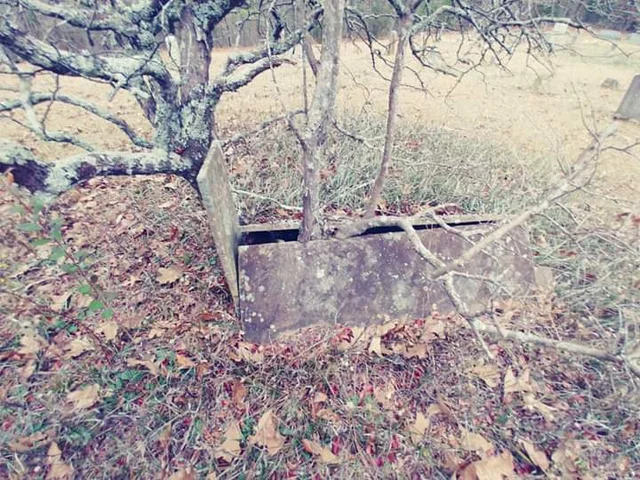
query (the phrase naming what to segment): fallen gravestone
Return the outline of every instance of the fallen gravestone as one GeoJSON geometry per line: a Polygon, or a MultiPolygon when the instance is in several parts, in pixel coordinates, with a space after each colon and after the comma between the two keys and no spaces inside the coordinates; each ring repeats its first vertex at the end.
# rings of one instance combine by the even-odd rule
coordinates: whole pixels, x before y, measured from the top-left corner
{"type": "MultiPolygon", "coordinates": [[[[409,319],[424,318],[433,311],[448,312],[453,310],[453,304],[440,284],[429,280],[430,266],[417,254],[405,233],[391,228],[370,230],[363,235],[343,240],[332,239],[298,243],[298,223],[240,226],[222,151],[218,143],[211,148],[197,179],[219,260],[235,305],[244,324],[247,338],[256,341],[267,341],[282,333],[313,325],[328,325],[338,323],[354,326],[380,323],[384,319],[409,319]]],[[[525,295],[536,286],[532,258],[525,231],[514,231],[466,264],[464,270],[468,276],[455,276],[455,287],[468,312],[487,309],[490,300],[497,296],[492,283],[468,275],[482,275],[500,281],[501,295],[508,291],[517,295],[525,295]]],[[[432,220],[414,225],[425,246],[447,262],[457,257],[469,246],[467,240],[443,228],[432,220]]],[[[495,219],[475,216],[442,216],[447,223],[475,231],[488,228],[495,219]]]]}
{"type": "MultiPolygon", "coordinates": [[[[435,311],[448,313],[456,309],[440,283],[428,280],[433,269],[415,250],[403,231],[367,234],[345,240],[321,240],[307,243],[283,242],[239,247],[240,314],[245,324],[246,337],[253,341],[263,342],[308,326],[329,326],[338,323],[351,326],[364,326],[383,323],[384,319],[401,320],[425,318],[435,311]]],[[[463,270],[468,276],[455,276],[455,288],[468,312],[479,312],[489,308],[491,299],[498,296],[487,281],[477,279],[482,276],[499,280],[500,285],[514,295],[526,295],[535,288],[535,271],[525,231],[515,231],[469,262],[463,270]]],[[[469,247],[466,240],[437,226],[429,226],[416,231],[426,247],[446,262],[456,258],[469,247]]],[[[478,229],[478,225],[462,227],[478,229]]]]}
{"type": "Polygon", "coordinates": [[[623,98],[621,103],[614,115],[614,118],[627,120],[630,119],[640,120],[640,75],[636,75],[633,79],[623,98]]]}

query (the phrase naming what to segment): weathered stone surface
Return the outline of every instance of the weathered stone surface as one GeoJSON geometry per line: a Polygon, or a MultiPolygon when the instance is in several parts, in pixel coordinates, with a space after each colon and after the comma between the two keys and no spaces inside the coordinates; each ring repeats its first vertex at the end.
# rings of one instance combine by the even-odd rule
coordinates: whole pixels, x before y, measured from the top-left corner
{"type": "MultiPolygon", "coordinates": [[[[255,341],[267,341],[282,333],[313,325],[330,325],[336,323],[354,326],[361,326],[378,323],[385,319],[424,318],[436,309],[441,312],[453,311],[453,305],[440,285],[427,279],[432,269],[415,251],[403,232],[366,235],[346,240],[324,240],[306,243],[287,242],[239,247],[240,310],[247,337],[255,341]]],[[[534,267],[524,231],[517,231],[491,248],[491,255],[480,254],[470,262],[465,271],[494,278],[515,295],[525,295],[535,287],[534,267]]],[[[424,244],[445,261],[452,260],[462,253],[468,245],[465,240],[440,228],[417,231],[424,244]]],[[[488,307],[492,292],[491,283],[456,276],[455,285],[469,312],[480,311],[488,307]]]]}
{"type": "Polygon", "coordinates": [[[628,41],[635,44],[640,44],[640,34],[636,33],[634,33],[629,36],[628,41]]]}
{"type": "Polygon", "coordinates": [[[563,35],[567,33],[568,31],[568,25],[565,23],[555,23],[551,33],[555,35],[563,35]]]}
{"type": "Polygon", "coordinates": [[[640,120],[640,75],[635,76],[614,116],[620,119],[633,119],[640,120]]]}
{"type": "Polygon", "coordinates": [[[238,221],[238,217],[232,195],[227,171],[220,144],[216,142],[212,146],[206,159],[197,177],[197,181],[202,195],[202,200],[208,215],[209,223],[218,256],[234,301],[238,306],[237,259],[237,249],[241,233],[238,221]]]}

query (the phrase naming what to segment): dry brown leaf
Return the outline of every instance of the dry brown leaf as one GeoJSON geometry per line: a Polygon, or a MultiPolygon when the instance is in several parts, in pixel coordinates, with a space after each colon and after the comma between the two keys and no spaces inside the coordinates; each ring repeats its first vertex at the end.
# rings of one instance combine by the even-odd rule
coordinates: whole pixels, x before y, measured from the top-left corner
{"type": "Polygon", "coordinates": [[[415,419],[414,423],[410,426],[409,431],[412,441],[417,444],[421,441],[425,433],[428,429],[430,425],[430,419],[423,414],[422,412],[418,412],[415,419]]]}
{"type": "Polygon", "coordinates": [[[497,388],[500,382],[500,373],[499,368],[495,365],[491,364],[489,365],[477,365],[470,371],[477,376],[483,381],[491,388],[497,388]]]}
{"type": "Polygon", "coordinates": [[[382,350],[381,337],[379,336],[373,336],[370,343],[368,348],[368,352],[376,354],[380,356],[382,356],[382,350]]]}
{"type": "Polygon", "coordinates": [[[47,480],[67,480],[72,479],[74,475],[74,471],[73,467],[65,463],[62,458],[62,453],[56,442],[52,442],[47,453],[47,463],[49,466],[49,470],[46,476],[47,480]]]}
{"type": "Polygon", "coordinates": [[[504,451],[499,455],[491,456],[472,463],[465,468],[459,476],[459,480],[502,480],[515,478],[513,458],[510,452],[504,451]]]}
{"type": "Polygon", "coordinates": [[[335,424],[339,424],[340,422],[340,418],[333,410],[326,408],[319,410],[316,415],[318,419],[322,419],[335,424]]]}
{"type": "Polygon", "coordinates": [[[412,358],[425,359],[427,356],[427,345],[423,343],[419,343],[411,346],[406,349],[406,352],[402,354],[407,358],[412,358]]]}
{"type": "Polygon", "coordinates": [[[532,443],[521,438],[520,442],[524,449],[527,455],[533,463],[545,472],[549,469],[550,463],[548,458],[545,452],[539,449],[532,443]]]}
{"type": "Polygon", "coordinates": [[[395,386],[393,382],[388,382],[384,387],[378,387],[374,388],[374,396],[379,403],[386,409],[391,410],[395,408],[395,394],[396,390],[395,386]]]}
{"type": "Polygon", "coordinates": [[[176,354],[176,362],[180,370],[181,369],[189,369],[194,367],[197,365],[191,359],[184,355],[180,354],[176,354]]]}
{"type": "Polygon", "coordinates": [[[395,321],[391,321],[377,326],[376,332],[376,336],[383,337],[392,331],[397,327],[398,323],[398,322],[395,321]]]}
{"type": "Polygon", "coordinates": [[[197,476],[195,470],[189,466],[176,472],[171,475],[168,480],[196,480],[197,476]]]}
{"type": "Polygon", "coordinates": [[[114,321],[109,321],[102,324],[97,328],[96,327],[96,332],[103,335],[107,341],[112,341],[116,339],[118,332],[119,328],[118,324],[114,321]]]}
{"type": "Polygon", "coordinates": [[[279,433],[275,417],[272,410],[269,410],[263,414],[258,423],[256,433],[248,439],[250,445],[266,446],[269,455],[275,455],[284,446],[285,438],[279,433]]]}
{"type": "Polygon", "coordinates": [[[232,392],[232,400],[236,407],[243,409],[245,408],[244,400],[248,391],[242,382],[237,380],[233,380],[231,388],[232,392]]]}
{"type": "Polygon", "coordinates": [[[234,457],[240,456],[241,450],[240,442],[242,439],[242,434],[238,422],[233,421],[224,433],[224,440],[216,452],[216,457],[221,459],[230,464],[234,457]]]}
{"type": "Polygon", "coordinates": [[[33,374],[36,370],[37,364],[35,360],[29,360],[23,367],[19,369],[19,374],[21,379],[24,381],[28,380],[33,374]]]}
{"type": "Polygon", "coordinates": [[[525,393],[523,396],[524,403],[526,408],[531,411],[538,411],[547,421],[551,422],[555,420],[555,413],[556,409],[545,404],[539,400],[536,399],[534,393],[525,393]]]}
{"type": "Polygon", "coordinates": [[[53,429],[37,432],[25,437],[21,437],[13,441],[8,444],[10,450],[19,453],[27,452],[40,447],[46,443],[48,443],[55,437],[55,430],[53,429]]]}
{"type": "Polygon", "coordinates": [[[556,467],[561,471],[564,476],[563,478],[577,478],[578,468],[577,464],[580,458],[578,453],[580,449],[578,444],[573,441],[569,441],[562,444],[554,451],[551,458],[554,465],[556,467]]]}
{"type": "Polygon", "coordinates": [[[330,465],[335,465],[340,463],[340,459],[335,455],[331,452],[331,450],[323,446],[319,443],[311,440],[303,439],[302,442],[304,450],[316,456],[322,463],[330,465]]]}
{"type": "Polygon", "coordinates": [[[461,440],[461,447],[466,450],[476,452],[480,457],[484,457],[488,452],[492,452],[495,449],[492,443],[486,439],[481,435],[477,433],[471,432],[460,426],[461,440]]]}
{"type": "Polygon", "coordinates": [[[251,363],[257,364],[261,363],[264,359],[264,355],[260,348],[251,343],[243,342],[239,342],[238,347],[238,352],[241,359],[251,363]]]}
{"type": "Polygon", "coordinates": [[[505,373],[504,382],[504,392],[505,396],[510,393],[523,392],[532,392],[536,390],[530,380],[530,371],[527,367],[519,377],[516,377],[511,367],[509,367],[505,373]]]}
{"type": "Polygon", "coordinates": [[[17,352],[23,355],[34,355],[41,351],[45,347],[47,343],[44,338],[40,336],[33,331],[28,331],[21,337],[20,341],[21,347],[17,352]]]}
{"type": "Polygon", "coordinates": [[[163,336],[166,332],[166,330],[161,328],[155,328],[155,327],[150,329],[148,334],[147,337],[149,339],[159,338],[163,336]]]}
{"type": "Polygon", "coordinates": [[[80,337],[73,340],[65,346],[65,358],[69,359],[78,357],[84,353],[90,351],[94,351],[95,347],[92,341],[84,337],[80,337]]]}
{"type": "Polygon", "coordinates": [[[171,267],[167,268],[158,268],[158,274],[156,278],[158,282],[162,285],[171,283],[177,281],[182,275],[182,271],[176,267],[171,267]]]}
{"type": "Polygon", "coordinates": [[[312,400],[312,403],[322,403],[327,401],[328,399],[327,395],[325,393],[321,392],[316,392],[312,400]]]}
{"type": "Polygon", "coordinates": [[[72,410],[77,411],[92,407],[98,400],[100,392],[100,386],[97,384],[92,384],[84,387],[68,394],[67,397],[68,402],[73,403],[72,410]]]}
{"type": "Polygon", "coordinates": [[[126,361],[127,366],[133,367],[138,366],[142,366],[148,369],[151,374],[155,375],[159,375],[159,369],[158,365],[149,359],[145,360],[140,360],[131,358],[126,361]]]}
{"type": "Polygon", "coordinates": [[[53,311],[57,312],[61,312],[66,309],[67,306],[72,293],[71,290],[60,295],[51,297],[50,307],[53,311]]]}

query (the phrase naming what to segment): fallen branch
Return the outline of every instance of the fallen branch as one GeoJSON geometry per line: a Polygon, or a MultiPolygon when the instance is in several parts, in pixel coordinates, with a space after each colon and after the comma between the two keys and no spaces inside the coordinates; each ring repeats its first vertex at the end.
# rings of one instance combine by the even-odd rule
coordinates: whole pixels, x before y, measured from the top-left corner
{"type": "Polygon", "coordinates": [[[524,343],[530,343],[548,347],[565,352],[578,354],[595,358],[602,360],[625,364],[636,375],[640,378],[640,365],[633,362],[627,355],[621,354],[614,354],[605,350],[600,349],[577,343],[556,340],[531,334],[498,328],[487,324],[478,319],[472,319],[470,322],[474,330],[480,332],[506,339],[513,340],[524,343]]]}
{"type": "Polygon", "coordinates": [[[533,207],[519,214],[490,233],[456,259],[435,271],[430,278],[434,280],[466,263],[490,245],[504,236],[512,230],[518,227],[535,215],[545,211],[555,202],[578,188],[574,185],[574,181],[583,173],[590,162],[594,157],[594,151],[596,156],[603,141],[615,132],[615,126],[613,124],[604,129],[602,133],[596,136],[591,144],[580,156],[572,168],[572,173],[556,188],[539,203],[533,207]]]}
{"type": "Polygon", "coordinates": [[[32,192],[40,192],[52,195],[57,195],[69,189],[76,184],[97,176],[126,175],[174,174],[182,176],[194,184],[197,173],[197,166],[187,158],[157,150],[143,153],[111,152],[95,152],[76,155],[51,162],[36,159],[29,150],[10,142],[0,140],[0,173],[10,170],[15,182],[32,192]]]}

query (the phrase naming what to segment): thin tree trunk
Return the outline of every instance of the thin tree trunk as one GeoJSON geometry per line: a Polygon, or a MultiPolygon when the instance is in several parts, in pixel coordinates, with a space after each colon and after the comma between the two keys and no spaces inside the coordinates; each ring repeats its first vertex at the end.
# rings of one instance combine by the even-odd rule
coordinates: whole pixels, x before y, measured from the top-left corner
{"type": "Polygon", "coordinates": [[[369,195],[369,200],[365,212],[365,217],[373,217],[380,202],[385,180],[388,173],[396,130],[397,115],[398,93],[401,82],[404,65],[404,57],[405,49],[408,37],[408,27],[410,23],[410,16],[407,15],[398,22],[399,28],[397,46],[392,77],[390,82],[388,102],[388,110],[385,141],[384,148],[379,170],[374,184],[369,195]]]}
{"type": "Polygon", "coordinates": [[[325,143],[327,127],[334,116],[339,66],[339,50],[342,34],[345,0],[327,0],[324,5],[324,15],[321,59],[316,81],[316,85],[308,117],[308,123],[300,139],[303,150],[303,217],[299,241],[304,242],[320,238],[320,205],[319,201],[320,185],[320,159],[319,152],[325,143]]]}

